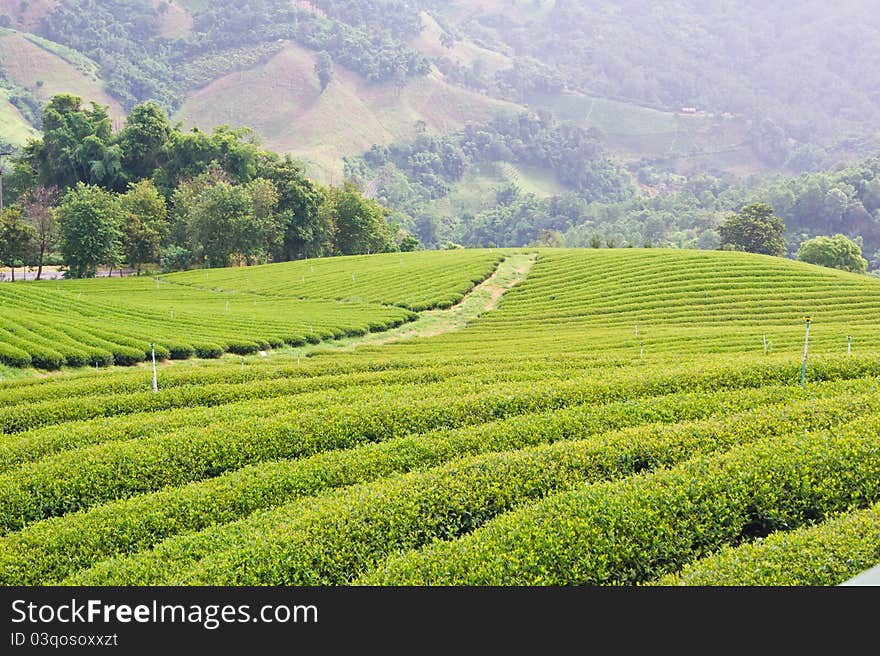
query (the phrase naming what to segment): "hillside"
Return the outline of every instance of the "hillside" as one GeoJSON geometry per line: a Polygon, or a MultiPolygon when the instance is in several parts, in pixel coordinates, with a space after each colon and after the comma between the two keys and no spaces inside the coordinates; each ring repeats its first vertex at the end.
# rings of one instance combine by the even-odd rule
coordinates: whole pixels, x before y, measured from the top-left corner
{"type": "Polygon", "coordinates": [[[256,3],[138,0],[42,0],[26,3],[3,0],[0,12],[0,134],[1,142],[19,146],[39,128],[41,107],[51,95],[65,90],[109,105],[117,129],[124,114],[145,100],[154,100],[186,127],[249,126],[267,148],[295,155],[318,181],[336,186],[351,179],[394,212],[394,222],[432,249],[451,243],[469,246],[588,245],[719,247],[718,223],[750,201],[769,201],[787,224],[790,255],[809,237],[837,232],[861,240],[873,269],[880,263],[879,205],[872,200],[880,120],[875,61],[880,25],[867,0],[829,4],[815,0],[765,4],[685,1],[664,7],[648,2],[531,1],[338,0],[262,0],[256,3]],[[554,124],[552,140],[525,130],[499,142],[479,135],[495,122],[512,115],[554,124]],[[319,59],[327,66],[324,90],[315,66],[319,59]],[[409,157],[383,158],[384,149],[409,157]],[[439,138],[425,150],[424,137],[439,138]]]}
{"type": "Polygon", "coordinates": [[[121,122],[125,115],[120,103],[109,95],[94,63],[78,53],[30,34],[5,31],[0,31],[0,58],[6,78],[15,85],[27,91],[44,103],[56,94],[71,93],[90,101],[109,106],[111,117],[121,122]]]}
{"type": "MultiPolygon", "coordinates": [[[[197,124],[244,123],[263,133],[268,143],[310,160],[320,169],[339,174],[339,156],[358,154],[373,144],[411,138],[416,120],[439,134],[485,118],[510,103],[548,108],[605,133],[612,152],[629,161],[652,159],[681,174],[708,167],[741,175],[797,167],[808,153],[819,165],[864,155],[877,131],[878,102],[871,92],[870,53],[877,27],[860,0],[839,3],[827,18],[815,0],[800,0],[801,12],[774,6],[752,14],[742,9],[688,2],[665,10],[659,20],[641,2],[595,6],[582,2],[422,2],[411,4],[385,0],[374,7],[364,0],[347,9],[331,0],[292,3],[275,0],[242,8],[233,3],[133,1],[104,3],[100,11],[82,0],[1,1],[0,15],[10,27],[39,35],[96,60],[104,86],[126,108],[152,97],[197,124]],[[331,51],[339,81],[328,100],[317,104],[311,59],[322,49],[331,51]],[[862,56],[846,67],[828,34],[841,43],[858,43],[862,56]],[[314,113],[341,110],[342,135],[314,113]],[[259,101],[253,122],[237,100],[250,94],[259,101]],[[753,42],[755,51],[728,58],[723,49],[736,49],[739,42],[753,42]],[[696,107],[700,115],[681,117],[683,106],[696,107]],[[186,72],[196,62],[209,79],[186,72]],[[843,143],[854,136],[869,140],[859,146],[843,143]],[[297,44],[277,53],[279,39],[297,44]],[[282,80],[276,89],[266,83],[266,75],[282,80]],[[324,35],[335,31],[345,37],[331,42],[324,35]],[[767,25],[781,25],[776,42],[767,25]],[[363,126],[345,116],[364,115],[363,126]],[[394,67],[406,57],[408,71],[394,67]]],[[[20,85],[30,90],[40,79],[52,93],[52,73],[63,74],[54,62],[7,64],[20,85]]],[[[89,95],[75,75],[66,91],[89,95]]]]}
{"type": "Polygon", "coordinates": [[[283,152],[291,152],[308,162],[312,174],[326,181],[342,179],[342,157],[359,154],[374,145],[412,139],[417,133],[417,123],[421,121],[429,132],[441,134],[459,129],[467,123],[483,121],[500,112],[516,111],[515,105],[486,97],[450,84],[436,73],[412,81],[401,89],[392,83],[370,84],[356,73],[336,65],[332,82],[323,93],[314,72],[315,53],[288,42],[281,51],[256,67],[226,75],[195,91],[188,96],[177,116],[186,123],[207,128],[222,124],[247,125],[255,129],[269,148],[283,152]]]}
{"type": "MultiPolygon", "coordinates": [[[[290,297],[300,284],[306,294],[337,297],[384,287],[391,298],[434,297],[463,283],[462,257],[484,276],[500,261],[535,262],[518,270],[523,280],[452,332],[350,344],[350,349],[302,358],[307,348],[159,366],[158,393],[150,392],[150,371],[139,368],[49,376],[0,385],[0,579],[4,584],[145,585],[345,585],[349,584],[650,585],[669,577],[720,584],[828,585],[838,583],[876,563],[880,536],[870,522],[880,499],[880,403],[876,391],[880,360],[878,281],[772,258],[740,254],[623,250],[540,250],[525,259],[510,251],[424,253],[323,260],[271,267],[212,270],[224,291],[209,292],[195,273],[171,278],[156,292],[136,279],[74,283],[70,291],[28,283],[13,286],[22,299],[83,293],[80,303],[99,301],[105,335],[124,334],[114,315],[153,294],[176,294],[175,309],[182,316],[205,309],[202,294],[225,294],[233,304],[272,304],[280,321],[286,305],[303,322],[319,316],[290,297]],[[806,381],[800,386],[805,312],[814,318],[806,381]],[[808,546],[812,535],[834,549],[808,546]]],[[[240,339],[258,339],[264,326],[237,325],[240,339]]]]}

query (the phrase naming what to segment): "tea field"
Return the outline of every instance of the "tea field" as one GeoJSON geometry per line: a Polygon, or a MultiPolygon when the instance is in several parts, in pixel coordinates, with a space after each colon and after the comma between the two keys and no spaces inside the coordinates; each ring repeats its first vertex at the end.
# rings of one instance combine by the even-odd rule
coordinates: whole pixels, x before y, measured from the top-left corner
{"type": "Polygon", "coordinates": [[[146,278],[0,285],[0,355],[25,378],[0,382],[0,582],[6,585],[832,585],[880,562],[880,280],[778,259],[739,253],[623,249],[529,251],[510,250],[456,251],[339,258],[146,278]],[[357,339],[452,307],[513,262],[522,280],[461,325],[428,335],[402,333],[386,343],[357,339]],[[143,362],[152,341],[162,349],[155,394],[149,366],[116,366],[143,362]],[[812,318],[806,381],[800,385],[806,317],[812,318]],[[345,351],[321,348],[340,336],[354,341],[345,351]]]}

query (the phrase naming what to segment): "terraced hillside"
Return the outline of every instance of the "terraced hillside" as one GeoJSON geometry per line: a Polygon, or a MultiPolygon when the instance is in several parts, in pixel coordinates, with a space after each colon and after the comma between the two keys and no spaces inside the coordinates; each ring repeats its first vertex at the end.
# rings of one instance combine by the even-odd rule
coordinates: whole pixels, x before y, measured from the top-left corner
{"type": "MultiPolygon", "coordinates": [[[[0,580],[7,584],[521,584],[838,583],[880,560],[875,504],[880,503],[880,340],[876,334],[880,284],[869,279],[774,259],[739,254],[627,250],[539,252],[530,272],[489,311],[456,332],[304,358],[291,355],[160,368],[159,393],[150,392],[148,372],[134,368],[2,383],[0,390],[0,580]],[[805,312],[815,321],[807,382],[799,386],[805,312]],[[839,342],[852,332],[857,337],[851,356],[839,342]],[[762,334],[773,342],[765,355],[762,334]]],[[[278,310],[305,289],[317,298],[380,297],[381,291],[407,303],[449,292],[455,271],[465,281],[478,262],[490,270],[508,253],[487,251],[380,256],[281,265],[273,287],[273,267],[208,272],[176,277],[166,285],[200,293],[263,299],[278,310]]],[[[100,301],[111,306],[125,291],[121,280],[117,290],[104,289],[100,301]]]]}
{"type": "MultiPolygon", "coordinates": [[[[392,328],[416,317],[408,306],[424,309],[449,305],[492,272],[500,256],[489,252],[468,252],[455,258],[419,258],[423,280],[413,276],[413,256],[379,256],[364,266],[365,259],[351,258],[342,270],[333,260],[311,264],[282,265],[271,270],[259,267],[233,274],[247,290],[218,290],[149,278],[27,283],[0,286],[0,363],[19,367],[34,366],[41,369],[135,364],[147,358],[154,342],[159,359],[214,358],[226,352],[244,354],[287,345],[296,346],[392,328]],[[271,285],[277,281],[276,296],[251,293],[271,285]]],[[[210,271],[168,278],[215,285],[227,274],[210,271]]]]}

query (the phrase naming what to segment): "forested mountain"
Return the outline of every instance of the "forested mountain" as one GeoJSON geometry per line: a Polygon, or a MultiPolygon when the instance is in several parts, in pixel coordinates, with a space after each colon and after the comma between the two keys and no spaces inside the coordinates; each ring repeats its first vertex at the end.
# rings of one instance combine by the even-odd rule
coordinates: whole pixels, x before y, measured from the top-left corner
{"type": "MultiPolygon", "coordinates": [[[[870,0],[737,0],[371,0],[0,0],[0,144],[20,145],[38,133],[43,107],[54,94],[70,92],[108,107],[116,131],[136,104],[152,99],[184,127],[250,126],[269,148],[301,158],[309,173],[332,185],[350,177],[394,210],[427,243],[518,243],[548,231],[564,234],[569,242],[637,243],[711,244],[718,215],[737,205],[703,199],[681,208],[682,195],[712,179],[711,189],[737,189],[743,198],[774,186],[767,176],[796,176],[826,170],[830,179],[880,151],[880,16],[870,0]]],[[[876,247],[877,210],[857,186],[845,181],[823,186],[822,211],[791,204],[787,195],[776,199],[790,227],[790,242],[833,229],[864,238],[867,249],[876,247]]]]}

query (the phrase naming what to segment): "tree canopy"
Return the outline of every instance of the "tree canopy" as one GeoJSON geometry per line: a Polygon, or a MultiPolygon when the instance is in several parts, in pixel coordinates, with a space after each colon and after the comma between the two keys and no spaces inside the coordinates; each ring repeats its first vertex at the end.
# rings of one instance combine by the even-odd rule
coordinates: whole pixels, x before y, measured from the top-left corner
{"type": "Polygon", "coordinates": [[[838,234],[832,237],[820,236],[807,240],[801,245],[797,255],[798,259],[809,263],[856,273],[866,273],[868,261],[862,257],[861,247],[856,243],[844,235],[838,234]]]}
{"type": "Polygon", "coordinates": [[[737,214],[730,216],[719,228],[722,247],[754,253],[778,256],[782,256],[786,254],[785,225],[779,217],[775,216],[773,208],[765,203],[755,203],[745,207],[737,214]]]}

